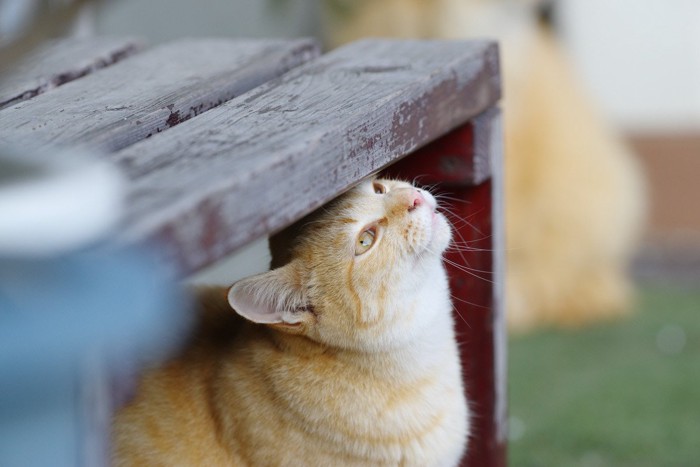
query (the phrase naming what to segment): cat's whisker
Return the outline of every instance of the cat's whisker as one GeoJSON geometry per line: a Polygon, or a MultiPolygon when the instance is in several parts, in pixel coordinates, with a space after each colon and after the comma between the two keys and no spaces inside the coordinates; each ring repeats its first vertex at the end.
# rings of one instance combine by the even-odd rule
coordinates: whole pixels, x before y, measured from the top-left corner
{"type": "MultiPolygon", "coordinates": [[[[489,239],[492,235],[485,235],[479,238],[467,241],[463,236],[460,229],[457,228],[455,221],[461,221],[465,225],[475,230],[476,232],[481,233],[475,226],[470,223],[465,219],[454,215],[450,212],[451,216],[446,216],[448,221],[452,227],[452,232],[458,235],[463,244],[467,244],[479,242],[489,239]]],[[[453,242],[457,242],[454,239],[453,242]]]]}
{"type": "Polygon", "coordinates": [[[469,220],[483,211],[483,209],[475,211],[471,213],[467,216],[462,216],[454,212],[453,207],[448,204],[449,205],[438,205],[439,210],[445,211],[448,212],[455,217],[462,219],[469,220]]]}
{"type": "Polygon", "coordinates": [[[446,251],[449,252],[459,252],[468,253],[473,252],[480,251],[480,249],[467,246],[460,246],[451,244],[447,247],[446,251]]]}
{"type": "MultiPolygon", "coordinates": [[[[448,245],[448,250],[453,251],[458,253],[463,263],[464,263],[468,266],[469,263],[463,253],[465,252],[464,247],[460,248],[454,247],[454,248],[450,250],[451,245],[448,245]]],[[[454,228],[454,226],[452,226],[452,231],[463,241],[465,240],[464,239],[458,229],[454,228]]],[[[470,248],[467,245],[466,248],[470,248]]]]}
{"type": "Polygon", "coordinates": [[[464,217],[455,212],[452,208],[445,206],[439,206],[438,211],[448,214],[445,216],[450,220],[451,220],[453,224],[459,223],[460,226],[467,226],[472,228],[478,231],[479,230],[468,221],[476,214],[472,214],[466,217],[464,217]]]}
{"type": "Polygon", "coordinates": [[[452,239],[450,243],[451,246],[469,248],[479,248],[472,245],[479,244],[490,239],[493,236],[489,235],[473,239],[467,240],[460,234],[462,233],[455,233],[460,239],[452,239]]]}
{"type": "Polygon", "coordinates": [[[449,214],[453,218],[460,221],[464,225],[468,226],[476,231],[481,234],[483,234],[480,229],[470,222],[469,220],[482,212],[482,210],[473,213],[466,217],[462,217],[450,209],[448,208],[442,207],[439,209],[449,214]]]}
{"type": "Polygon", "coordinates": [[[484,270],[477,269],[465,266],[463,266],[455,262],[445,258],[443,258],[447,263],[457,268],[461,268],[460,267],[468,269],[470,272],[477,273],[492,274],[492,271],[484,270]]]}
{"type": "Polygon", "coordinates": [[[439,193],[437,194],[433,194],[436,200],[447,200],[451,202],[456,202],[466,204],[473,204],[470,201],[447,195],[443,193],[439,193]]]}
{"type": "Polygon", "coordinates": [[[439,185],[439,183],[435,183],[427,185],[420,187],[423,189],[428,192],[433,196],[436,197],[436,195],[434,192],[434,191],[439,185]]]}
{"type": "MultiPolygon", "coordinates": [[[[453,226],[452,224],[452,231],[464,242],[465,240],[461,233],[459,229],[455,228],[454,224],[453,226]]],[[[463,262],[468,265],[468,262],[462,253],[462,251],[457,249],[456,251],[458,252],[463,262]]],[[[449,218],[447,222],[450,222],[449,218]]]]}
{"type": "MultiPolygon", "coordinates": [[[[462,303],[479,308],[484,309],[489,309],[489,306],[485,305],[482,305],[465,300],[455,296],[454,294],[450,294],[451,298],[461,303],[462,303]]],[[[456,312],[457,311],[455,307],[453,306],[456,312]]]]}
{"type": "Polygon", "coordinates": [[[446,216],[452,227],[456,228],[454,229],[465,227],[470,228],[473,226],[469,222],[453,213],[448,210],[441,209],[442,213],[450,214],[446,216]]]}
{"type": "Polygon", "coordinates": [[[483,237],[471,240],[461,240],[459,241],[454,239],[450,242],[452,243],[459,246],[467,246],[476,243],[481,242],[488,239],[491,236],[487,236],[483,237]]]}
{"type": "MultiPolygon", "coordinates": [[[[416,176],[415,176],[411,182],[411,185],[415,187],[416,186],[419,184],[420,184],[420,179],[425,177],[428,175],[426,174],[420,174],[416,176]]],[[[426,189],[422,187],[422,186],[420,187],[424,189],[426,189]]]]}
{"type": "MultiPolygon", "coordinates": [[[[452,305],[453,315],[457,315],[468,328],[472,328],[470,324],[454,305],[452,305]]],[[[450,294],[451,298],[458,300],[459,301],[461,300],[457,298],[450,294]]]]}
{"type": "Polygon", "coordinates": [[[494,252],[494,249],[483,248],[479,248],[468,246],[451,245],[446,249],[446,251],[451,252],[462,252],[466,253],[479,252],[494,252]]]}
{"type": "MultiPolygon", "coordinates": [[[[448,249],[453,248],[460,248],[465,250],[463,251],[476,251],[493,252],[497,249],[489,248],[485,248],[475,247],[471,245],[482,242],[491,238],[491,236],[482,237],[482,238],[461,242],[453,240],[448,247],[448,249]]],[[[521,250],[523,248],[504,248],[500,250],[509,252],[521,250]]]]}
{"type": "Polygon", "coordinates": [[[448,259],[443,256],[443,261],[458,270],[478,279],[489,283],[493,283],[493,281],[481,276],[477,273],[491,274],[492,272],[490,271],[476,270],[467,266],[462,265],[448,259]]]}
{"type": "Polygon", "coordinates": [[[493,237],[490,235],[486,236],[471,240],[465,240],[460,242],[455,240],[452,241],[457,245],[460,246],[469,246],[475,243],[479,243],[488,240],[493,237]]]}

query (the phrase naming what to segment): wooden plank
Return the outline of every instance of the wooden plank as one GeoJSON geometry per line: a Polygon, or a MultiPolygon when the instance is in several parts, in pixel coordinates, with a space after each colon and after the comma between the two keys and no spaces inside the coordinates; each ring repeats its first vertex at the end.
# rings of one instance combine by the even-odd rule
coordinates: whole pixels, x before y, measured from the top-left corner
{"type": "Polygon", "coordinates": [[[421,41],[365,40],[346,46],[294,70],[284,76],[172,130],[113,155],[132,178],[130,208],[123,230],[123,241],[159,238],[165,240],[185,272],[196,270],[257,237],[277,231],[326,202],[371,173],[458,126],[492,105],[500,98],[497,46],[487,41],[421,41]]]}
{"type": "Polygon", "coordinates": [[[11,71],[5,70],[0,80],[0,109],[14,105],[96,71],[114,64],[132,55],[142,49],[142,41],[132,38],[98,37],[87,39],[64,39],[52,41],[42,46],[28,56],[11,71]]]}
{"type": "MultiPolygon", "coordinates": [[[[471,121],[459,127],[428,145],[415,151],[410,159],[404,162],[410,166],[410,172],[420,184],[427,185],[434,184],[460,186],[471,186],[480,184],[487,180],[491,177],[491,155],[494,149],[493,127],[492,120],[498,112],[494,109],[490,109],[471,121]]],[[[404,161],[400,161],[392,166],[394,171],[402,169],[404,161]]]]}
{"type": "Polygon", "coordinates": [[[31,100],[0,111],[0,121],[3,127],[0,142],[46,146],[85,144],[106,151],[115,151],[162,131],[218,105],[263,83],[316,56],[319,49],[311,39],[271,40],[191,39],[171,43],[152,49],[123,62],[31,100]]]}

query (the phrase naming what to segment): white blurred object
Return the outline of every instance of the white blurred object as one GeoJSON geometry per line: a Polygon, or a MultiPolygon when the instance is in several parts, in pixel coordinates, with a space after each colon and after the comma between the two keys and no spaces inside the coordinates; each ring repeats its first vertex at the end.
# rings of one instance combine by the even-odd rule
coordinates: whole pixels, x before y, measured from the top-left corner
{"type": "Polygon", "coordinates": [[[124,186],[122,177],[116,168],[83,152],[76,150],[57,150],[49,155],[27,150],[21,152],[16,149],[0,148],[0,256],[45,256],[79,248],[104,237],[117,222],[122,212],[124,186]]]}
{"type": "Polygon", "coordinates": [[[590,90],[614,121],[625,129],[635,131],[658,130],[697,130],[700,126],[700,14],[700,2],[696,0],[560,0],[557,17],[561,22],[561,32],[576,64],[590,90]]]}

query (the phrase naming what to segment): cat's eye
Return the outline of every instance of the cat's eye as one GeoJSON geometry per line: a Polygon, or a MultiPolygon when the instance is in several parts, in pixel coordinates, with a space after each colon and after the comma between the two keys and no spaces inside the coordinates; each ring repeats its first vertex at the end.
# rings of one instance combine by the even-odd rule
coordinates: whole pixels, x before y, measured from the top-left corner
{"type": "Polygon", "coordinates": [[[380,183],[376,182],[374,182],[373,185],[374,192],[377,194],[385,194],[386,192],[386,187],[380,183]]]}
{"type": "Polygon", "coordinates": [[[365,230],[358,236],[355,247],[355,255],[358,256],[368,251],[373,245],[375,241],[376,237],[376,228],[372,227],[365,230]]]}

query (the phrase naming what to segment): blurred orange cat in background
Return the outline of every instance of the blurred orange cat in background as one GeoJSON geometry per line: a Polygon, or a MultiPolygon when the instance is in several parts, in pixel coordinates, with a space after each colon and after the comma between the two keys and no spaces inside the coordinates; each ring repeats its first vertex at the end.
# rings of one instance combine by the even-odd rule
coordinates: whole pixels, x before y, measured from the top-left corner
{"type": "Polygon", "coordinates": [[[501,47],[504,82],[506,227],[507,243],[507,314],[510,330],[524,330],[543,325],[577,325],[621,314],[629,310],[632,289],[627,270],[639,238],[645,213],[645,193],[642,175],[634,157],[594,110],[579,86],[564,53],[551,33],[537,19],[538,2],[533,0],[362,0],[351,3],[327,0],[324,22],[328,43],[334,46],[365,36],[383,36],[451,39],[477,37],[498,38],[501,47]]]}

